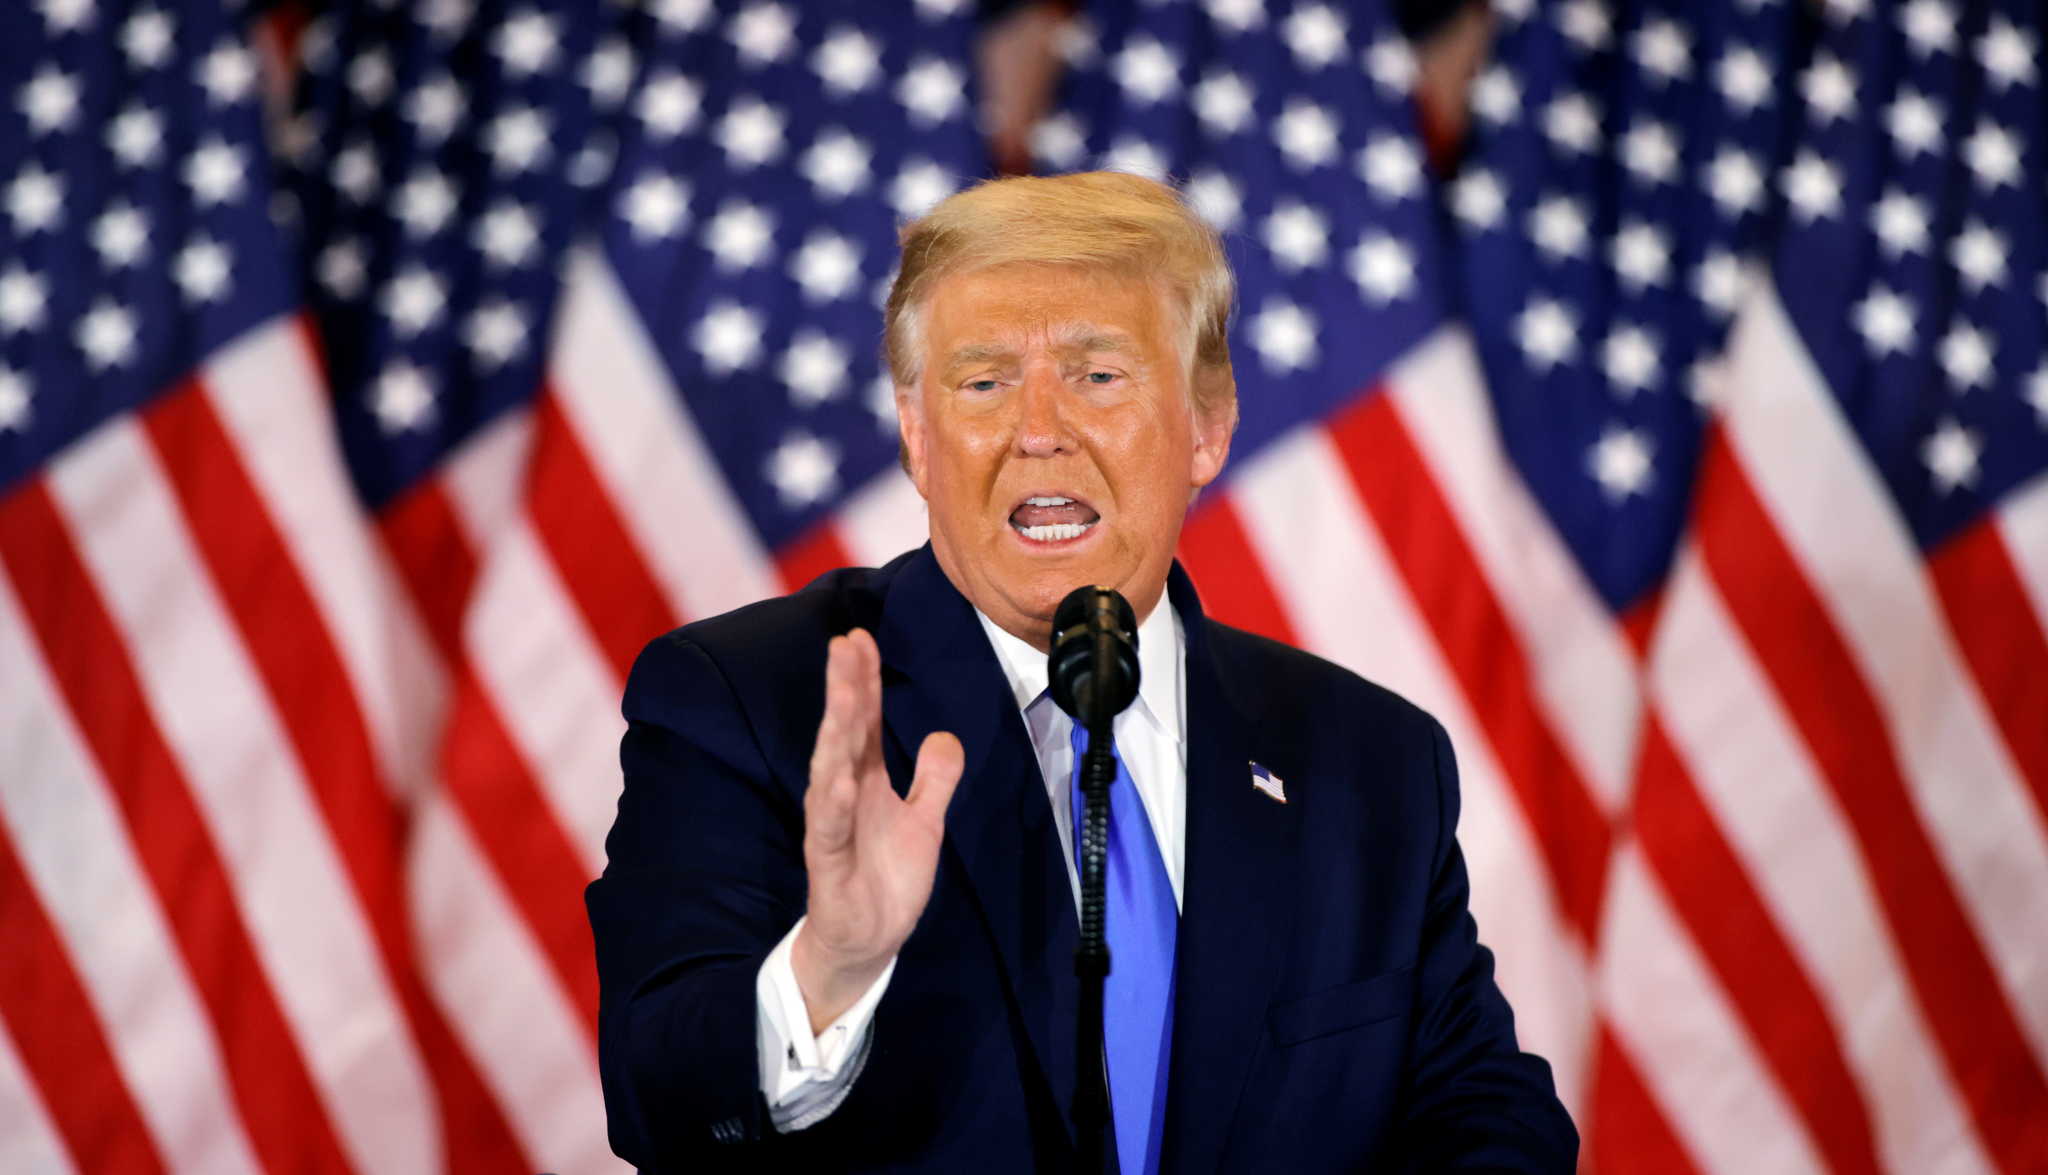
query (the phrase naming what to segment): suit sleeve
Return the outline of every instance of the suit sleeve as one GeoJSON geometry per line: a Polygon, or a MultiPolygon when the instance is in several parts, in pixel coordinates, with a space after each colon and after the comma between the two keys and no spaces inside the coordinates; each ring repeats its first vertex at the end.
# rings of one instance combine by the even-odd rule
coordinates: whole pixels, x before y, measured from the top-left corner
{"type": "Polygon", "coordinates": [[[1401,1170],[1413,1172],[1496,1171],[1570,1173],[1575,1169],[1578,1138],[1572,1122],[1557,1097],[1547,1062],[1518,1049],[1510,1007],[1494,982],[1492,953],[1477,941],[1476,925],[1469,911],[1469,884],[1455,834],[1459,803],[1455,763],[1446,733],[1432,719],[1429,724],[1440,824],[1418,966],[1418,1006],[1407,1086],[1395,1143],[1401,1170]]]}
{"type": "Polygon", "coordinates": [[[752,724],[715,661],[699,646],[673,633],[650,644],[633,666],[623,705],[629,726],[620,746],[625,787],[607,844],[608,864],[586,893],[600,979],[599,1060],[612,1146],[620,1156],[651,1172],[758,1165],[779,1143],[760,1092],[756,981],[767,955],[803,912],[806,889],[802,864],[800,792],[777,782],[752,724]]]}

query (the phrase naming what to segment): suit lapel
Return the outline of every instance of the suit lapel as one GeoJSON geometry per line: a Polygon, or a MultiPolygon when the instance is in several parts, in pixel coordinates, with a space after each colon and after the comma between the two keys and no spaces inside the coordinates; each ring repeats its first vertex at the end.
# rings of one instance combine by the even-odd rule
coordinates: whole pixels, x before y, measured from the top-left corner
{"type": "MultiPolygon", "coordinates": [[[[884,660],[884,722],[906,765],[928,733],[946,729],[961,737],[966,767],[947,816],[946,858],[969,890],[994,942],[1008,988],[1064,1122],[1073,1095],[1077,983],[1071,962],[1078,933],[1069,883],[1030,738],[977,618],[926,548],[907,559],[891,585],[876,636],[884,660]]],[[[1259,794],[1249,783],[1255,727],[1226,694],[1193,585],[1176,564],[1168,589],[1186,634],[1188,763],[1183,918],[1180,926],[1164,1166],[1176,1170],[1206,1165],[1221,1153],[1255,1051],[1277,977],[1295,871],[1296,810],[1259,794]]]]}
{"type": "Polygon", "coordinates": [[[1008,988],[1064,1120],[1073,1094],[1077,985],[1072,959],[1078,931],[1071,893],[1036,756],[1010,690],[972,607],[953,587],[927,546],[907,559],[889,589],[876,638],[883,659],[884,719],[906,766],[898,787],[906,786],[918,747],[930,732],[944,730],[958,735],[965,751],[965,770],[947,814],[944,855],[963,878],[995,944],[1008,988]]]}
{"type": "Polygon", "coordinates": [[[1187,637],[1187,785],[1183,912],[1177,950],[1175,1007],[1163,1168],[1181,1171],[1213,1166],[1224,1144],[1263,1026],[1275,983],[1296,874],[1295,846],[1298,830],[1295,809],[1260,794],[1250,783],[1254,725],[1228,698],[1193,585],[1176,564],[1169,587],[1187,637]]]}

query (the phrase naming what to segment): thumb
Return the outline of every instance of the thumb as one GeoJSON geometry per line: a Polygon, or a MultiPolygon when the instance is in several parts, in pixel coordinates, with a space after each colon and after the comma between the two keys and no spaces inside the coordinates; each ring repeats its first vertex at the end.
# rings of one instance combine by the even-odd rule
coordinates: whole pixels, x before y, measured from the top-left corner
{"type": "Polygon", "coordinates": [[[964,767],[964,752],[958,737],[948,732],[933,732],[921,744],[914,771],[913,783],[906,799],[907,804],[934,827],[943,827],[944,816],[964,767]]]}

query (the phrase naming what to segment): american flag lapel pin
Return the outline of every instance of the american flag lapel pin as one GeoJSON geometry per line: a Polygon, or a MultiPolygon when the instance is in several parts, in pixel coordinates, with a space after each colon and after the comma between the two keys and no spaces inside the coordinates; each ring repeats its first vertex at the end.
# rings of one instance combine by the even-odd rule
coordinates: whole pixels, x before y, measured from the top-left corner
{"type": "Polygon", "coordinates": [[[1254,788],[1274,801],[1284,804],[1287,802],[1283,781],[1262,764],[1252,761],[1250,765],[1251,783],[1254,788]]]}

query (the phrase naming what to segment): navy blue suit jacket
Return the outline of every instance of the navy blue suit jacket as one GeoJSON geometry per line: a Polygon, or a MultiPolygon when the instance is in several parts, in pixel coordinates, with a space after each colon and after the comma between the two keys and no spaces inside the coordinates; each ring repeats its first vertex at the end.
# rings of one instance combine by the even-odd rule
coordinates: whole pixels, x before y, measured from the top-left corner
{"type": "MultiPolygon", "coordinates": [[[[604,875],[586,894],[601,978],[600,1057],[613,1148],[648,1171],[781,1168],[1003,1172],[1072,1170],[1077,918],[1042,777],[1019,712],[976,616],[925,547],[876,570],[835,571],[799,593],[691,625],[652,642],[633,669],[625,697],[624,789],[604,875]],[[812,1129],[778,1136],[758,1089],[755,976],[766,955],[805,909],[802,809],[829,637],[859,626],[873,631],[881,651],[887,767],[899,791],[907,788],[915,750],[930,731],[954,731],[967,752],[930,899],[875,1014],[872,1052],[844,1104],[812,1129]]],[[[1176,566],[1169,595],[1186,628],[1187,762],[1184,891],[1163,1167],[1168,1171],[1572,1171],[1577,1139],[1542,1060],[1518,1051],[1511,1017],[1467,909],[1467,877],[1454,836],[1458,799],[1451,747],[1436,721],[1394,695],[1313,656],[1205,619],[1189,579],[1176,566]],[[1284,780],[1284,805],[1250,786],[1254,760],[1284,780]]]]}

